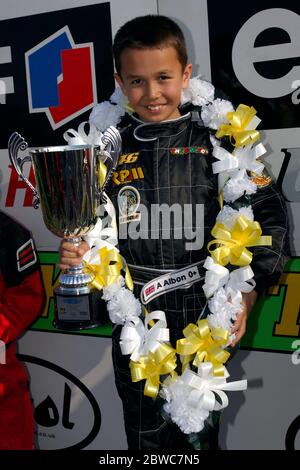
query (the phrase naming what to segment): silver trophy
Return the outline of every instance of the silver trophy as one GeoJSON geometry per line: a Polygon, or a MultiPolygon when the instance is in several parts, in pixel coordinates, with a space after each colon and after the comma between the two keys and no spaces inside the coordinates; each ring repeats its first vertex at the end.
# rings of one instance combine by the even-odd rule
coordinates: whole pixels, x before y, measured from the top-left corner
{"type": "MultiPolygon", "coordinates": [[[[97,218],[97,210],[101,202],[106,202],[105,191],[114,170],[116,169],[121,149],[121,139],[118,130],[110,126],[104,133],[102,137],[102,145],[73,145],[33,148],[29,149],[29,156],[19,157],[18,153],[27,149],[28,145],[20,134],[16,133],[12,134],[8,143],[8,148],[10,160],[18,174],[30,188],[33,193],[33,204],[36,209],[41,205],[44,222],[48,229],[55,235],[78,245],[81,241],[80,237],[88,233],[95,225],[97,218]],[[23,174],[23,165],[27,162],[32,162],[37,186],[37,191],[23,174]],[[100,187],[100,160],[104,161],[107,169],[106,176],[102,187],[100,187]]],[[[54,324],[57,328],[66,329],[77,329],[92,328],[103,323],[102,316],[105,311],[105,303],[101,299],[101,292],[89,287],[94,275],[85,273],[81,264],[62,273],[59,279],[60,285],[54,289],[55,308],[54,319],[54,324]]]]}

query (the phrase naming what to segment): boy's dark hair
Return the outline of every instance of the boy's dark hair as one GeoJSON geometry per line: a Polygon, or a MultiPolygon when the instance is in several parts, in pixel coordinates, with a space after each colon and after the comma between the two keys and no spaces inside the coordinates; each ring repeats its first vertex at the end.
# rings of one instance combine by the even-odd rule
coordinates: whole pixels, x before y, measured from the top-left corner
{"type": "Polygon", "coordinates": [[[167,17],[160,15],[147,15],[135,18],[125,23],[117,32],[114,39],[113,50],[117,74],[120,74],[121,68],[121,55],[124,50],[128,48],[135,49],[145,49],[165,46],[173,46],[177,53],[179,61],[183,69],[186,67],[188,59],[184,36],[179,26],[174,21],[167,17]]]}

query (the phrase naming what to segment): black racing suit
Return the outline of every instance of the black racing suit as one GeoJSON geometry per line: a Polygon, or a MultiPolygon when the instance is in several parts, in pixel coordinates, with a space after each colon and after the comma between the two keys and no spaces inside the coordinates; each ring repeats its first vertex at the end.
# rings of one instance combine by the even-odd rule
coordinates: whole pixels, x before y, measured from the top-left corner
{"type": "MultiPolygon", "coordinates": [[[[212,171],[212,148],[208,129],[204,127],[198,111],[185,113],[178,119],[161,123],[143,123],[134,117],[128,118],[127,126],[122,131],[123,147],[119,165],[113,179],[112,191],[110,195],[117,212],[117,221],[123,221],[119,225],[119,247],[128,264],[135,283],[135,293],[138,297],[143,284],[167,271],[178,269],[205,260],[208,254],[207,243],[212,238],[210,234],[220,208],[218,200],[218,178],[212,171]],[[165,211],[157,224],[145,211],[155,205],[162,207],[163,203],[181,209],[183,214],[187,207],[192,207],[193,218],[182,219],[181,228],[178,217],[170,217],[170,225],[165,211]],[[128,203],[132,213],[124,211],[124,187],[129,187],[129,194],[134,200],[128,203]],[[198,245],[185,245],[192,242],[191,234],[186,225],[190,225],[193,232],[198,234],[198,245]],[[141,220],[132,220],[128,215],[134,218],[142,206],[141,220]],[[180,235],[180,229],[188,238],[180,235]]],[[[143,395],[144,381],[133,383],[130,376],[129,357],[121,354],[119,343],[121,325],[113,328],[113,357],[117,388],[123,403],[125,424],[129,449],[193,449],[191,442],[176,425],[161,417],[159,402],[143,395]]],[[[263,235],[273,235],[272,247],[253,248],[254,255],[252,264],[258,291],[277,282],[284,265],[287,225],[287,219],[283,199],[274,183],[260,189],[251,199],[255,220],[261,223],[263,235]]],[[[162,295],[147,305],[147,311],[160,310],[165,311],[172,346],[176,348],[176,340],[183,336],[182,331],[190,322],[195,323],[207,303],[202,288],[203,280],[195,283],[188,289],[179,289],[162,295]]],[[[214,428],[207,424],[200,436],[201,448],[217,448],[217,437],[218,425],[214,428]]],[[[204,276],[204,269],[200,264],[199,273],[204,276]]]]}

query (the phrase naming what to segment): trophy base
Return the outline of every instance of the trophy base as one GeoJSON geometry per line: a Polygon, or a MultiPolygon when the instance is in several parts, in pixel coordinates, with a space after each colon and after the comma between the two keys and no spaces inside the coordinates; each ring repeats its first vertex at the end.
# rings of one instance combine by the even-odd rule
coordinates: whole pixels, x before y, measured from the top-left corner
{"type": "Polygon", "coordinates": [[[54,289],[54,301],[55,305],[53,326],[58,329],[67,330],[79,330],[95,328],[102,325],[106,324],[109,320],[106,308],[106,303],[101,297],[103,292],[95,289],[84,288],[84,293],[80,293],[80,289],[69,289],[71,293],[68,293],[68,289],[59,287],[54,289]]]}

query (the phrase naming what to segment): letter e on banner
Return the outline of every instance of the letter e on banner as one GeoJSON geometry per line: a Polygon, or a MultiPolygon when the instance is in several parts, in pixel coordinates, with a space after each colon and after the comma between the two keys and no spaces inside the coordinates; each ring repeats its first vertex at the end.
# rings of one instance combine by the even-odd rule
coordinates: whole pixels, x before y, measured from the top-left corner
{"type": "Polygon", "coordinates": [[[272,8],[258,12],[246,21],[237,34],[233,44],[232,53],[232,62],[234,71],[238,79],[245,88],[255,95],[265,98],[276,98],[291,94],[291,84],[300,77],[300,67],[295,65],[291,69],[288,73],[279,78],[268,79],[259,74],[255,67],[256,63],[271,61],[278,61],[284,59],[290,59],[299,58],[300,54],[300,16],[296,13],[286,9],[278,8],[272,8]],[[279,28],[286,32],[290,38],[290,42],[258,47],[253,47],[258,36],[266,30],[272,28],[279,28]]]}

